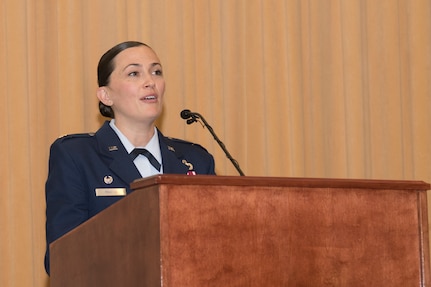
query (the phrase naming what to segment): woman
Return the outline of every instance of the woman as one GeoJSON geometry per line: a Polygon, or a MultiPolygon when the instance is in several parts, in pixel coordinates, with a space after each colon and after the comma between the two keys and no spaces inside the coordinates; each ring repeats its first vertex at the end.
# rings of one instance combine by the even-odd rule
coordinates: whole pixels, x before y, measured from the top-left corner
{"type": "Polygon", "coordinates": [[[201,146],[180,140],[165,137],[155,126],[155,122],[162,112],[165,83],[160,62],[154,51],[146,44],[131,41],[118,44],[104,54],[99,61],[98,70],[98,83],[97,96],[99,100],[99,108],[102,115],[111,118],[95,134],[79,134],[69,135],[56,140],[50,148],[49,170],[46,186],[46,226],[47,248],[45,259],[45,268],[49,275],[49,244],[66,233],[131,192],[129,184],[136,179],[161,173],[182,174],[215,174],[213,157],[201,146]]]}

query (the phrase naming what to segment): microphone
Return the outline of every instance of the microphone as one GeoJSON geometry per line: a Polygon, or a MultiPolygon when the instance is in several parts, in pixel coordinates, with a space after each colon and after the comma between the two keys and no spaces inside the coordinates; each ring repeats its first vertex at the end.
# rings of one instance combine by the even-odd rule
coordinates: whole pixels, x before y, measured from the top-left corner
{"type": "Polygon", "coordinates": [[[207,128],[224,152],[227,157],[232,163],[241,176],[244,176],[244,174],[240,167],[238,163],[230,154],[227,150],[225,146],[220,140],[215,133],[213,129],[208,123],[203,116],[198,113],[192,112],[190,110],[186,109],[180,112],[180,114],[181,118],[187,120],[187,124],[192,124],[190,123],[197,122],[199,118],[202,122],[204,127],[208,127],[207,128]]]}
{"type": "Polygon", "coordinates": [[[190,118],[191,116],[191,111],[186,109],[182,111],[181,112],[180,114],[181,118],[186,119],[190,118]]]}
{"type": "Polygon", "coordinates": [[[187,124],[192,124],[190,123],[196,122],[199,117],[200,116],[196,113],[192,113],[190,110],[184,109],[186,110],[181,111],[180,115],[182,119],[187,119],[187,124]]]}

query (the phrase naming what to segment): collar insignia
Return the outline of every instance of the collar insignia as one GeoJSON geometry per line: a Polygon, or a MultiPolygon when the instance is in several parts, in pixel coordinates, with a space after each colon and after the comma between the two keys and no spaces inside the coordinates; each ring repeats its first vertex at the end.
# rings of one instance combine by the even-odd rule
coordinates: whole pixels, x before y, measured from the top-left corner
{"type": "Polygon", "coordinates": [[[110,151],[117,151],[118,149],[118,147],[116,146],[109,146],[108,149],[110,151]]]}

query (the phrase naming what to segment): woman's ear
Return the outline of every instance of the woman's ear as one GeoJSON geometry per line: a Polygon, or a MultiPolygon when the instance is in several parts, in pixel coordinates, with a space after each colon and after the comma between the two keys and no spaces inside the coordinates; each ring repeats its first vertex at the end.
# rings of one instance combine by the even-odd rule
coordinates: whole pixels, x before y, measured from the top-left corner
{"type": "Polygon", "coordinates": [[[106,87],[99,87],[97,90],[96,95],[97,93],[97,97],[101,103],[102,101],[102,103],[107,106],[111,106],[112,104],[112,100],[110,99],[108,91],[107,92],[106,87]]]}

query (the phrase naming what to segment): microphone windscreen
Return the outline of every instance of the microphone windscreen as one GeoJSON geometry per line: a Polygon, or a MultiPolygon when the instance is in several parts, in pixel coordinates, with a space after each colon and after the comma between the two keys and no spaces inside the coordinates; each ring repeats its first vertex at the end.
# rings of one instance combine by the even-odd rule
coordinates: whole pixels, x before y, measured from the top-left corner
{"type": "Polygon", "coordinates": [[[180,114],[181,118],[185,119],[189,119],[191,116],[191,111],[187,109],[186,109],[182,111],[181,112],[180,114]]]}

